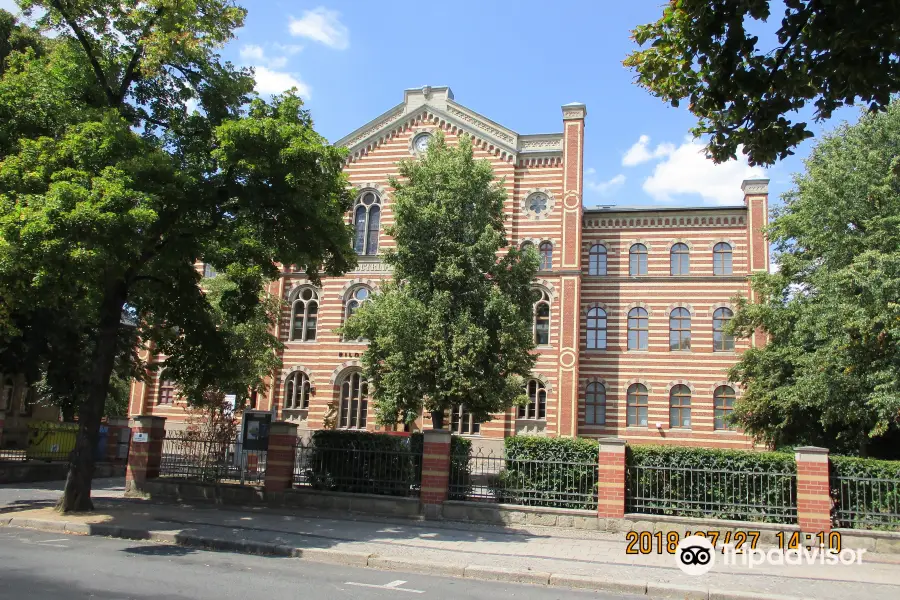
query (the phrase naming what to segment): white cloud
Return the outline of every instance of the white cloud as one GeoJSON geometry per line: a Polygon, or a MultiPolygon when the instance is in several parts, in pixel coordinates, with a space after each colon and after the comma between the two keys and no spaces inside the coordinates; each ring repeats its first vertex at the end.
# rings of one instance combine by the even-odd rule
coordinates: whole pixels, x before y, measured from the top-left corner
{"type": "Polygon", "coordinates": [[[0,0],[0,9],[3,9],[14,14],[18,14],[20,10],[15,0],[0,0]]]}
{"type": "Polygon", "coordinates": [[[290,73],[275,71],[263,66],[255,66],[256,91],[262,95],[279,94],[293,87],[297,88],[299,95],[305,98],[310,98],[310,89],[308,85],[296,76],[290,73]]]}
{"type": "Polygon", "coordinates": [[[256,62],[254,61],[263,61],[265,57],[265,52],[261,46],[249,44],[251,45],[245,45],[240,49],[240,57],[246,61],[256,62]]]}
{"type": "Polygon", "coordinates": [[[294,36],[307,38],[321,43],[333,48],[341,50],[349,48],[349,29],[339,21],[340,14],[336,11],[330,10],[323,7],[318,7],[310,11],[304,11],[302,18],[298,19],[291,17],[289,25],[289,31],[294,36]]]}
{"type": "Polygon", "coordinates": [[[686,136],[683,143],[676,148],[670,143],[671,151],[666,150],[662,155],[666,158],[655,166],[653,173],[643,183],[643,190],[656,200],[662,202],[670,202],[675,200],[674,196],[685,195],[700,195],[705,202],[713,204],[728,204],[739,203],[742,199],[741,183],[745,179],[765,177],[765,171],[759,167],[750,167],[745,156],[738,152],[738,159],[719,164],[706,157],[703,143],[686,136]]]}
{"type": "MultiPolygon", "coordinates": [[[[585,182],[585,186],[590,190],[595,192],[603,196],[605,196],[619,189],[625,183],[626,179],[625,174],[618,174],[609,180],[599,182],[589,179],[585,182]]],[[[586,171],[589,176],[595,173],[595,169],[591,168],[586,171]]]]}
{"type": "Polygon", "coordinates": [[[630,167],[638,165],[656,158],[661,158],[670,154],[675,150],[674,144],[668,143],[659,144],[652,152],[649,148],[650,137],[646,135],[641,135],[636,143],[630,147],[623,157],[621,165],[630,167]]]}
{"type": "Polygon", "coordinates": [[[303,50],[303,46],[296,44],[286,44],[274,43],[273,47],[280,52],[287,55],[293,55],[298,53],[303,50]]]}

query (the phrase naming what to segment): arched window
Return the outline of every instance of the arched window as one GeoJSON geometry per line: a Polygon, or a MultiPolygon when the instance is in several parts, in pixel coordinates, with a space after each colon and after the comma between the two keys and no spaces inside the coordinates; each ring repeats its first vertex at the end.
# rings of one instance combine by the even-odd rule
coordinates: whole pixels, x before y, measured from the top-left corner
{"type": "Polygon", "coordinates": [[[647,247],[643,244],[638,243],[631,246],[629,253],[629,274],[633,276],[643,275],[647,275],[648,270],[647,261],[647,247]]]}
{"type": "Polygon", "coordinates": [[[203,278],[216,278],[217,274],[216,270],[208,263],[204,263],[203,274],[203,278]]]}
{"type": "Polygon", "coordinates": [[[473,415],[467,410],[462,403],[451,408],[451,429],[452,433],[461,434],[480,434],[480,422],[474,419],[473,415]]]}
{"type": "Polygon", "coordinates": [[[367,383],[360,372],[350,372],[343,380],[340,387],[340,406],[339,427],[345,429],[366,429],[366,423],[369,391],[367,383]]]}
{"type": "Polygon", "coordinates": [[[728,243],[720,242],[715,245],[713,249],[713,269],[714,275],[732,275],[732,248],[728,243]]]}
{"type": "Polygon", "coordinates": [[[718,430],[735,429],[732,425],[728,423],[727,418],[734,410],[735,390],[730,386],[724,385],[716,388],[714,392],[714,428],[718,430]]]}
{"type": "Polygon", "coordinates": [[[314,341],[316,338],[319,302],[317,290],[311,287],[305,287],[300,290],[292,304],[291,327],[290,341],[314,341]]]}
{"type": "Polygon", "coordinates": [[[520,246],[520,251],[524,252],[530,248],[534,248],[534,244],[530,241],[526,240],[526,241],[522,242],[520,246]]]}
{"type": "Polygon", "coordinates": [[[545,384],[537,379],[530,379],[526,385],[526,390],[529,400],[528,404],[519,406],[517,415],[519,419],[542,420],[546,418],[546,406],[547,394],[545,384]]]}
{"type": "Polygon", "coordinates": [[[551,243],[546,241],[541,243],[539,247],[540,261],[540,270],[552,270],[552,261],[553,247],[551,243]]]}
{"type": "Polygon", "coordinates": [[[689,249],[687,245],[683,243],[677,243],[672,246],[670,254],[671,262],[671,275],[689,275],[689,249]]]}
{"type": "Polygon", "coordinates": [[[284,408],[291,410],[308,409],[309,405],[311,386],[308,375],[301,371],[295,371],[289,375],[286,381],[285,392],[284,408]]]}
{"type": "Polygon", "coordinates": [[[606,392],[605,387],[602,383],[596,382],[591,382],[586,386],[585,401],[585,423],[589,425],[606,425],[606,392]]]}
{"type": "Polygon", "coordinates": [[[690,390],[687,386],[679,384],[673,387],[670,392],[670,427],[675,428],[691,428],[691,394],[690,390]]]}
{"type": "Polygon", "coordinates": [[[536,296],[533,312],[534,319],[533,326],[534,339],[536,345],[548,345],[550,336],[550,298],[548,292],[542,289],[535,290],[536,296]]]}
{"type": "Polygon", "coordinates": [[[3,379],[3,384],[1,389],[0,387],[0,410],[12,410],[12,404],[14,396],[14,388],[15,390],[14,382],[12,377],[7,376],[7,377],[3,379]]]}
{"type": "Polygon", "coordinates": [[[370,299],[371,293],[371,289],[366,286],[359,286],[350,290],[350,293],[345,297],[344,314],[344,322],[348,319],[359,309],[362,304],[370,299]]]}
{"type": "Polygon", "coordinates": [[[588,311],[587,316],[586,330],[587,336],[587,349],[607,349],[607,314],[602,308],[594,307],[588,311]]]}
{"type": "Polygon", "coordinates": [[[354,244],[355,251],[361,255],[377,255],[380,224],[381,200],[377,194],[371,191],[366,191],[357,198],[354,210],[355,237],[354,244]]]}
{"type": "Polygon", "coordinates": [[[160,373],[158,388],[158,404],[162,405],[165,404],[172,404],[175,397],[175,385],[173,381],[166,378],[165,377],[164,373],[160,373]]]}
{"type": "Polygon", "coordinates": [[[725,325],[730,321],[733,316],[733,312],[729,309],[724,307],[715,310],[713,314],[713,333],[714,351],[734,351],[734,337],[724,332],[725,325]]]}
{"type": "Polygon", "coordinates": [[[691,316],[688,310],[684,308],[675,308],[670,314],[670,350],[674,351],[681,350],[690,350],[691,346],[691,316]]]}
{"type": "Polygon", "coordinates": [[[590,248],[589,255],[589,275],[607,275],[607,248],[601,244],[595,244],[590,248]]]}
{"type": "Polygon", "coordinates": [[[627,426],[647,426],[648,412],[648,390],[643,384],[632,384],[627,391],[627,426]]]}
{"type": "Polygon", "coordinates": [[[638,307],[630,310],[628,314],[628,331],[627,350],[648,350],[648,345],[649,330],[648,323],[648,312],[642,308],[638,307]]]}

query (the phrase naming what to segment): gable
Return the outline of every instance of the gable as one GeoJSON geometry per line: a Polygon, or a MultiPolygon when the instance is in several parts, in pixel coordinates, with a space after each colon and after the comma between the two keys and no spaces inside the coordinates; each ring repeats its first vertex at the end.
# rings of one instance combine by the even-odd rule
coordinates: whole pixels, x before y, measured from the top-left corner
{"type": "Polygon", "coordinates": [[[521,135],[454,101],[452,91],[447,87],[425,87],[417,89],[412,89],[404,91],[404,101],[337,141],[334,145],[348,148],[350,160],[358,159],[385,141],[392,138],[417,122],[426,118],[438,122],[440,126],[466,133],[493,152],[498,153],[502,158],[512,160],[521,155],[562,156],[562,133],[521,135]]]}

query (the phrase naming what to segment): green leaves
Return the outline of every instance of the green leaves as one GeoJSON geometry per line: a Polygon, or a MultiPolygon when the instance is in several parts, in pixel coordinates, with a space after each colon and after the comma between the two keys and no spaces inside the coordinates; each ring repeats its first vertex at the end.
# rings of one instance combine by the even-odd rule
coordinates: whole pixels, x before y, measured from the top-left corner
{"type": "Polygon", "coordinates": [[[786,4],[774,47],[761,46],[755,33],[770,16],[770,0],[671,0],[658,22],[636,27],[631,36],[644,49],[635,50],[623,63],[637,72],[637,83],[675,107],[685,98],[699,123],[692,131],[696,136],[709,136],[708,152],[717,163],[733,158],[742,147],[751,164],[770,164],[793,153],[792,148],[812,135],[805,122],[792,123],[790,114],[812,103],[816,120],[827,119],[838,107],[862,101],[873,110],[883,110],[890,101],[890,95],[900,90],[900,38],[895,34],[900,17],[900,6],[892,0],[871,0],[863,6],[854,0],[826,2],[799,0],[786,4]]]}
{"type": "Polygon", "coordinates": [[[395,283],[388,284],[342,327],[344,337],[369,339],[369,346],[361,361],[371,383],[379,422],[388,424],[415,419],[422,410],[443,410],[462,403],[481,421],[511,405],[523,396],[522,378],[529,375],[534,362],[532,355],[530,285],[537,268],[537,258],[506,247],[502,210],[505,193],[487,161],[474,161],[471,143],[465,136],[457,147],[448,147],[442,135],[438,134],[421,160],[400,163],[401,179],[390,182],[395,190],[392,200],[395,222],[386,231],[395,238],[396,249],[386,253],[385,259],[394,269],[395,283]]]}
{"type": "Polygon", "coordinates": [[[818,144],[806,164],[806,173],[795,176],[794,188],[784,196],[785,206],[776,211],[768,233],[777,251],[778,273],[754,275],[753,284],[759,298],[755,304],[742,303],[733,322],[737,334],[747,336],[760,327],[770,336],[766,347],[749,349],[731,372],[732,379],[746,385],[746,392],[735,408],[738,422],[757,437],[775,444],[811,443],[846,452],[886,451],[900,424],[900,203],[900,106],[892,103],[884,113],[864,116],[857,125],[841,127],[818,144]]]}

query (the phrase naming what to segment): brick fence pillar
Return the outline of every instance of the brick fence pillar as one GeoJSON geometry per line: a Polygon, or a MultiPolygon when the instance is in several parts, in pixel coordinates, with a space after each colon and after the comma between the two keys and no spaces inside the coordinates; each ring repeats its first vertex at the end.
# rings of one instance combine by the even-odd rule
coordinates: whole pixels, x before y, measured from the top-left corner
{"type": "Polygon", "coordinates": [[[132,434],[130,439],[126,472],[126,494],[142,491],[143,483],[148,479],[152,479],[159,476],[163,442],[165,435],[165,417],[153,416],[137,416],[129,420],[132,434]]]}
{"type": "Polygon", "coordinates": [[[268,446],[266,457],[264,487],[266,493],[280,493],[293,487],[294,468],[296,457],[296,446],[298,442],[297,433],[297,425],[293,423],[281,422],[274,422],[270,424],[268,446]]]}
{"type": "Polygon", "coordinates": [[[625,513],[625,496],[626,444],[625,440],[612,438],[600,440],[598,467],[598,518],[623,518],[625,513]]]}
{"type": "Polygon", "coordinates": [[[831,503],[828,449],[816,447],[799,447],[794,450],[797,467],[797,494],[798,524],[803,532],[808,533],[829,532],[831,528],[831,503]]]}
{"type": "Polygon", "coordinates": [[[440,516],[442,503],[447,500],[449,491],[451,433],[447,430],[424,430],[422,475],[420,499],[425,517],[430,518],[436,518],[440,516]]]}

